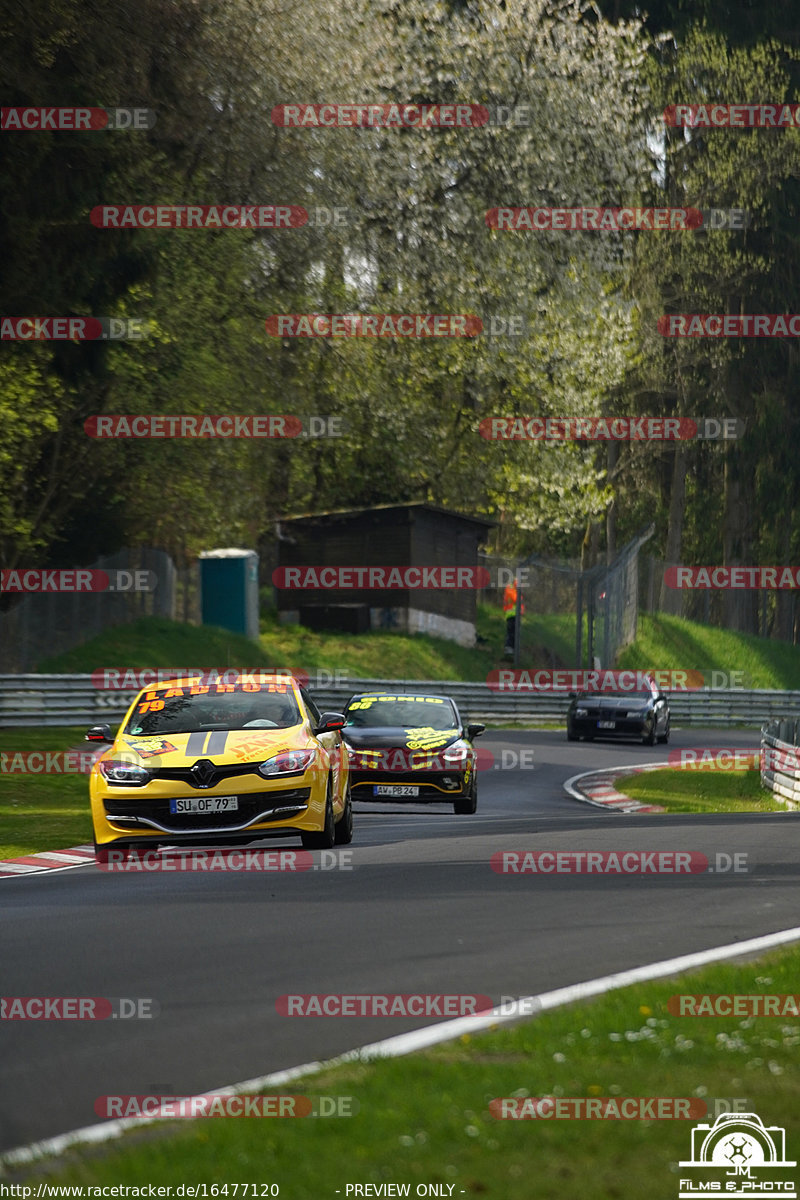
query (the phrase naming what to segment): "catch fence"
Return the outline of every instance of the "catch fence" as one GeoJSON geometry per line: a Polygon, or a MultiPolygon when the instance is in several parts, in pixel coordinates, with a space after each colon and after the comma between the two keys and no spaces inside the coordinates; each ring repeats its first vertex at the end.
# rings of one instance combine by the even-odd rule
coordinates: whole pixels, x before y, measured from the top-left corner
{"type": "Polygon", "coordinates": [[[44,660],[64,652],[112,627],[129,623],[143,616],[161,616],[186,620],[199,620],[199,580],[196,566],[179,574],[171,557],[165,551],[146,547],[122,549],[91,564],[88,570],[133,573],[147,571],[155,581],[154,591],[123,590],[25,593],[0,615],[0,673],[32,671],[44,660]]]}
{"type": "Polygon", "coordinates": [[[514,622],[513,659],[516,666],[528,665],[531,658],[538,665],[557,667],[613,667],[618,653],[636,638],[640,587],[639,576],[639,554],[641,547],[655,532],[651,524],[634,537],[612,561],[584,570],[577,559],[549,559],[533,555],[519,561],[494,558],[484,561],[501,584],[483,590],[482,597],[486,602],[502,605],[505,582],[518,578],[516,618],[514,622]]]}

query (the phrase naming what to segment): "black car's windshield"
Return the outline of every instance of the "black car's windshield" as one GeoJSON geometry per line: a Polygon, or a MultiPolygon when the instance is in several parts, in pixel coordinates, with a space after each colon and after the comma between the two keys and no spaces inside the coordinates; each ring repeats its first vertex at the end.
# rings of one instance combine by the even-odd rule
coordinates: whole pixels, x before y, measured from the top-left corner
{"type": "Polygon", "coordinates": [[[133,736],[217,730],[289,728],[303,720],[292,689],[284,684],[232,684],[191,684],[150,690],[143,694],[126,725],[124,732],[133,736]]]}
{"type": "Polygon", "coordinates": [[[607,690],[587,692],[580,692],[579,697],[582,701],[589,700],[601,700],[605,699],[626,700],[632,704],[640,706],[653,698],[653,691],[645,685],[638,688],[626,690],[607,690]]]}
{"type": "Polygon", "coordinates": [[[355,697],[346,708],[346,727],[368,727],[429,728],[439,731],[457,729],[459,724],[452,702],[444,698],[430,697],[402,697],[385,695],[366,695],[355,697]]]}

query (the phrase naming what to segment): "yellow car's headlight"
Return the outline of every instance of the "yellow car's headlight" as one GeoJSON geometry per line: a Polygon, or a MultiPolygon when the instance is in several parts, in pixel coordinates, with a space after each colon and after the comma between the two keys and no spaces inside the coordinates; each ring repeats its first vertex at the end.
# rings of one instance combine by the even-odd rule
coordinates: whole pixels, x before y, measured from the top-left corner
{"type": "Polygon", "coordinates": [[[119,760],[100,760],[97,766],[107,783],[118,786],[143,786],[149,782],[151,778],[150,773],[143,767],[133,763],[119,760]]]}
{"type": "Polygon", "coordinates": [[[305,772],[314,760],[316,751],[310,749],[284,751],[261,763],[258,769],[263,776],[273,776],[287,774],[295,774],[305,772]]]}

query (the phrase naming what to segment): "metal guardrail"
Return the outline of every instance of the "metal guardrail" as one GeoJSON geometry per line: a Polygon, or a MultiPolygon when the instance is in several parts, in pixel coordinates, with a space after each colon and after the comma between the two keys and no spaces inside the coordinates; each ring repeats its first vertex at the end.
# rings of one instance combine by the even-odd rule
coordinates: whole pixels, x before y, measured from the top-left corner
{"type": "Polygon", "coordinates": [[[800,750],[798,740],[798,728],[800,721],[785,718],[772,721],[764,725],[761,731],[761,766],[760,777],[762,787],[772,792],[773,796],[790,808],[800,808],[800,750]]]}
{"type": "MultiPolygon", "coordinates": [[[[47,726],[76,726],[119,721],[139,690],[117,691],[94,687],[91,675],[27,675],[0,675],[0,727],[47,726]]],[[[319,706],[337,711],[355,692],[373,690],[389,691],[404,694],[449,694],[455,699],[464,718],[498,724],[520,723],[528,725],[564,721],[569,701],[567,694],[510,692],[493,692],[485,683],[364,679],[356,678],[310,689],[319,706]]],[[[800,692],[727,689],[668,694],[674,724],[725,727],[741,724],[758,728],[766,722],[789,718],[800,720],[800,692]]]]}

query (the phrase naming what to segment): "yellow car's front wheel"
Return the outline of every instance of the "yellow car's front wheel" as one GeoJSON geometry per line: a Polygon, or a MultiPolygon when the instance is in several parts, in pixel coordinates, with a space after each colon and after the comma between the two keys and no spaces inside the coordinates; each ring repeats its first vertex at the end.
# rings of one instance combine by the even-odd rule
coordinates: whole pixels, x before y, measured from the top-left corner
{"type": "Polygon", "coordinates": [[[343,813],[340,819],[335,826],[335,845],[347,845],[352,842],[353,832],[353,814],[351,792],[349,784],[348,784],[343,813]]]}
{"type": "Polygon", "coordinates": [[[318,831],[300,831],[301,843],[304,849],[329,849],[334,846],[336,837],[336,827],[334,815],[331,782],[329,777],[327,788],[324,823],[322,829],[318,831]]]}

